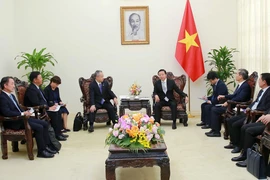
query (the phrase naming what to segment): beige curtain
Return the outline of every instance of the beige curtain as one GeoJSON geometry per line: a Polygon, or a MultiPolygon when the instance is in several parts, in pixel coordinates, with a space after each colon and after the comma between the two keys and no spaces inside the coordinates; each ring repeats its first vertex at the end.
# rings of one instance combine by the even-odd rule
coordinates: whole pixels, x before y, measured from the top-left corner
{"type": "Polygon", "coordinates": [[[250,73],[257,70],[258,74],[265,72],[270,72],[270,0],[238,0],[238,49],[239,51],[238,55],[238,59],[236,63],[237,68],[244,68],[248,69],[250,73]]]}

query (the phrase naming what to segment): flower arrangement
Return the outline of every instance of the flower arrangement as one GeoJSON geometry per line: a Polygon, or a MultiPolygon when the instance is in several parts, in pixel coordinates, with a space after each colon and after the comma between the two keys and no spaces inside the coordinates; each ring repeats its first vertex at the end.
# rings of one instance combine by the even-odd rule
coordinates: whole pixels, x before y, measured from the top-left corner
{"type": "Polygon", "coordinates": [[[136,96],[140,95],[141,91],[142,93],[141,86],[136,83],[133,83],[130,88],[129,90],[130,94],[136,96]]]}
{"type": "Polygon", "coordinates": [[[123,115],[120,119],[119,117],[118,123],[114,125],[114,127],[109,129],[109,133],[105,141],[106,145],[115,144],[120,147],[129,149],[132,151],[138,152],[138,150],[148,151],[146,150],[151,147],[151,144],[155,144],[159,142],[163,142],[163,136],[166,132],[161,128],[159,123],[155,122],[153,118],[148,116],[149,115],[143,115],[140,113],[135,114],[123,115]]]}

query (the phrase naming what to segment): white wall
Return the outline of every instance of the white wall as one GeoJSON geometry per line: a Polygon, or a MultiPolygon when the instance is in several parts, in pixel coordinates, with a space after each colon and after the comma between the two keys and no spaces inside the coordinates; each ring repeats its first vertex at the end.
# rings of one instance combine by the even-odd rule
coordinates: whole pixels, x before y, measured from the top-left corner
{"type": "MultiPolygon", "coordinates": [[[[185,73],[174,57],[176,41],[178,36],[186,0],[170,0],[166,1],[162,0],[100,0],[96,1],[82,0],[23,0],[15,0],[14,11],[14,36],[15,42],[14,53],[10,60],[17,54],[22,51],[31,51],[35,48],[39,48],[47,47],[48,52],[52,52],[59,63],[50,69],[62,78],[62,84],[60,87],[62,99],[69,102],[69,110],[73,113],[83,110],[80,101],[81,93],[78,84],[78,77],[89,77],[91,73],[98,69],[103,70],[104,74],[113,76],[114,80],[113,91],[118,95],[127,94],[129,86],[135,81],[142,85],[142,96],[150,96],[153,90],[151,79],[154,74],[161,68],[174,72],[175,76],[185,73]],[[120,30],[120,6],[130,6],[143,5],[149,6],[150,14],[150,45],[121,45],[120,30]]],[[[224,45],[231,47],[237,47],[237,2],[234,0],[203,0],[190,0],[193,12],[201,42],[204,57],[206,59],[208,51],[212,48],[217,48],[224,45]]],[[[191,83],[191,113],[199,113],[201,101],[196,98],[205,94],[206,90],[203,77],[194,83],[191,83]]],[[[21,70],[15,75],[20,76],[25,72],[21,70]]],[[[184,91],[187,92],[187,85],[184,91]]],[[[13,69],[17,69],[14,65],[13,69]]]]}
{"type": "Polygon", "coordinates": [[[9,73],[14,74],[16,71],[16,64],[14,60],[13,62],[14,56],[14,10],[14,1],[12,0],[0,0],[0,22],[1,26],[0,31],[0,59],[1,63],[0,68],[0,77],[2,77],[11,74],[9,73]]]}

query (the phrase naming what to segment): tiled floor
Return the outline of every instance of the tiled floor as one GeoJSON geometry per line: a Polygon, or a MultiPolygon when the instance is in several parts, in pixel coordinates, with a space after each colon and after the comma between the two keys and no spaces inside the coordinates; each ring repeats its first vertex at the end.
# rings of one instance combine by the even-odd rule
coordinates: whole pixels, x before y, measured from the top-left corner
{"type": "MultiPolygon", "coordinates": [[[[51,159],[45,159],[37,158],[33,161],[29,161],[26,154],[24,145],[20,145],[20,152],[14,154],[9,147],[9,160],[0,160],[0,179],[14,180],[18,179],[22,180],[26,179],[31,180],[65,179],[66,180],[105,180],[105,161],[108,155],[108,147],[103,144],[109,128],[102,124],[97,124],[94,133],[90,134],[84,131],[76,132],[70,132],[68,141],[62,143],[63,147],[59,155],[51,159]]],[[[199,118],[193,118],[189,120],[189,126],[184,128],[181,123],[176,130],[171,130],[171,123],[168,121],[164,121],[163,126],[166,131],[165,140],[168,148],[168,152],[171,162],[171,180],[254,180],[255,178],[247,172],[245,168],[238,168],[230,159],[236,155],[231,154],[229,150],[224,149],[223,146],[229,143],[221,138],[209,138],[204,135],[205,131],[195,125],[199,122],[199,118]]],[[[159,175],[160,171],[158,167],[152,168],[118,168],[116,171],[117,180],[156,180],[160,179],[159,175]]],[[[72,127],[73,117],[70,117],[69,125],[72,127]]]]}

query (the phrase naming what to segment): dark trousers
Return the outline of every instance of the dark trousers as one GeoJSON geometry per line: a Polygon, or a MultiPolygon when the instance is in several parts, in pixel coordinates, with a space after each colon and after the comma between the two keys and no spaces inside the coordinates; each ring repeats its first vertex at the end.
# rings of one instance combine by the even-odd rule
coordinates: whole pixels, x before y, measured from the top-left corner
{"type": "Polygon", "coordinates": [[[225,107],[219,107],[221,106],[217,107],[215,106],[211,108],[210,121],[211,126],[212,130],[214,130],[216,132],[220,132],[221,128],[221,124],[220,117],[223,113],[225,113],[227,108],[225,107]]]}
{"type": "Polygon", "coordinates": [[[244,148],[243,149],[245,153],[249,147],[250,149],[256,141],[256,136],[261,135],[263,132],[265,128],[265,125],[263,123],[259,122],[257,123],[252,123],[244,125],[241,129],[241,137],[240,148],[244,148]]]}
{"type": "Polygon", "coordinates": [[[226,119],[228,127],[229,134],[231,143],[234,145],[239,147],[240,146],[241,132],[241,127],[242,127],[244,122],[246,118],[246,114],[242,112],[240,112],[242,113],[236,116],[234,116],[230,118],[226,119]]]}
{"type": "Polygon", "coordinates": [[[266,169],[266,176],[270,177],[270,161],[266,169]]]}
{"type": "Polygon", "coordinates": [[[177,106],[175,101],[171,101],[171,100],[167,102],[167,101],[162,100],[160,101],[155,103],[154,109],[155,115],[155,121],[159,123],[160,123],[161,113],[161,108],[164,106],[169,106],[171,110],[172,116],[173,123],[174,122],[176,122],[176,116],[177,110],[177,106]]]}
{"type": "MultiPolygon", "coordinates": [[[[110,103],[112,102],[105,101],[102,105],[98,104],[99,105],[94,105],[96,106],[96,110],[101,109],[106,109],[108,113],[109,119],[112,120],[113,124],[115,124],[116,119],[117,121],[116,117],[116,113],[114,108],[112,104],[110,103]]],[[[92,126],[94,124],[96,111],[94,112],[90,112],[89,115],[90,126],[92,126]]]]}
{"type": "Polygon", "coordinates": [[[211,126],[210,118],[208,118],[211,113],[212,106],[213,108],[214,106],[214,105],[206,103],[202,103],[204,104],[201,104],[201,121],[210,126],[211,126]]]}
{"type": "Polygon", "coordinates": [[[31,128],[34,132],[35,137],[37,145],[38,151],[38,152],[42,152],[46,147],[49,143],[50,142],[48,132],[48,128],[49,126],[47,122],[46,121],[30,118],[28,121],[29,124],[31,128]]]}
{"type": "Polygon", "coordinates": [[[61,113],[57,112],[55,112],[47,111],[47,113],[48,115],[51,120],[50,123],[51,121],[51,126],[52,126],[55,132],[55,135],[58,136],[62,134],[61,130],[62,130],[63,125],[61,117],[61,113]]]}

